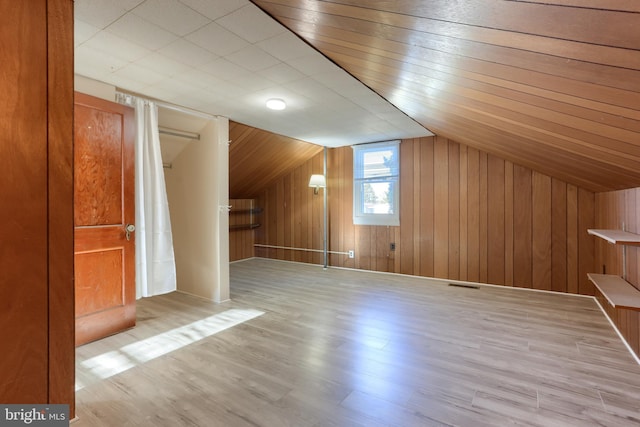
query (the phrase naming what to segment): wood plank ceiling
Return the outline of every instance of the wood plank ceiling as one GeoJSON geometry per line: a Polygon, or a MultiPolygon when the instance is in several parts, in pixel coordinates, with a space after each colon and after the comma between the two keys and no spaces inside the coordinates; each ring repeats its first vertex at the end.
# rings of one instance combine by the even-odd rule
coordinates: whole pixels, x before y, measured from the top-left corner
{"type": "Polygon", "coordinates": [[[284,175],[322,150],[321,146],[283,136],[235,122],[229,121],[229,134],[231,142],[229,150],[229,195],[231,199],[254,198],[267,186],[275,180],[284,175]]]}
{"type": "Polygon", "coordinates": [[[477,0],[456,1],[448,0],[253,0],[256,4],[321,52],[417,121],[435,133],[594,191],[603,191],[640,186],[640,0],[535,0],[523,1],[477,0]]]}

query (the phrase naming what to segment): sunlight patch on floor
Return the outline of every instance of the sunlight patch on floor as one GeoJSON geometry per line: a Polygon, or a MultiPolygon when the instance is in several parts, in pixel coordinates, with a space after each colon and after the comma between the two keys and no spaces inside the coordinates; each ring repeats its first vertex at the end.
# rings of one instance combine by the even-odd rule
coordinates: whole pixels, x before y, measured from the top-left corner
{"type": "Polygon", "coordinates": [[[192,323],[122,347],[117,350],[112,351],[84,360],[77,360],[77,366],[76,391],[80,390],[90,384],[100,380],[108,378],[159,357],[262,315],[263,311],[248,309],[231,309],[192,323]]]}

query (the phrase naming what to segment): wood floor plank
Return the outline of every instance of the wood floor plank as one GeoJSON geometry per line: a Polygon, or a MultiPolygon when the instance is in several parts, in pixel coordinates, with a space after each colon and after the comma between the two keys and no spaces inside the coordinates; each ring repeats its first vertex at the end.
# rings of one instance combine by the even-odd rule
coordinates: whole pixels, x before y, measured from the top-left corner
{"type": "Polygon", "coordinates": [[[135,329],[77,348],[77,419],[73,427],[96,426],[319,426],[494,426],[499,425],[560,426],[640,426],[640,369],[592,298],[482,285],[475,289],[448,286],[448,282],[415,277],[331,268],[326,270],[314,265],[256,258],[231,264],[231,301],[218,304],[177,292],[138,301],[138,321],[135,329]]]}

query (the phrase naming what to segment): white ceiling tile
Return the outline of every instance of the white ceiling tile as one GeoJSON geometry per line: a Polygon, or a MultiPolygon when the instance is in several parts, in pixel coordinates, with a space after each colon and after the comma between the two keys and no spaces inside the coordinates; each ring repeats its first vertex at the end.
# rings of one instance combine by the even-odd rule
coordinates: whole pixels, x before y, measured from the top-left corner
{"type": "Polygon", "coordinates": [[[237,51],[249,45],[246,41],[217,24],[213,22],[186,36],[186,39],[203,48],[220,56],[224,56],[237,51]]]}
{"type": "Polygon", "coordinates": [[[79,64],[76,60],[74,67],[74,73],[77,75],[86,77],[95,80],[104,82],[105,77],[109,74],[102,68],[97,67],[92,64],[88,63],[83,63],[79,64]]]}
{"type": "Polygon", "coordinates": [[[149,55],[151,51],[139,45],[122,38],[115,34],[105,31],[101,31],[93,37],[83,44],[83,46],[100,51],[121,59],[127,62],[132,62],[149,55]]]}
{"type": "Polygon", "coordinates": [[[262,50],[254,46],[248,46],[241,50],[225,56],[227,60],[250,71],[257,71],[265,69],[280,63],[280,61],[262,50]]]}
{"type": "Polygon", "coordinates": [[[182,3],[186,5],[210,19],[215,20],[243,7],[249,3],[247,0],[214,0],[216,1],[208,0],[178,0],[182,3]]]}
{"type": "Polygon", "coordinates": [[[297,70],[284,63],[280,63],[271,67],[258,71],[258,74],[275,82],[281,84],[287,83],[299,80],[305,78],[306,76],[297,70]]]}
{"type": "Polygon", "coordinates": [[[306,77],[302,79],[292,82],[287,85],[291,90],[295,92],[311,98],[320,98],[324,92],[332,92],[332,90],[326,86],[321,84],[310,77],[306,77]]]}
{"type": "Polygon", "coordinates": [[[290,66],[309,76],[326,73],[333,72],[340,69],[339,67],[321,55],[316,53],[286,61],[290,66]]]}
{"type": "Polygon", "coordinates": [[[273,86],[276,84],[271,81],[265,78],[255,75],[248,78],[246,77],[241,77],[228,80],[235,85],[242,88],[246,91],[256,91],[268,88],[273,86]]]}
{"type": "Polygon", "coordinates": [[[92,37],[101,30],[99,28],[85,22],[76,19],[74,23],[74,46],[76,47],[80,45],[92,37]]]}
{"type": "Polygon", "coordinates": [[[137,92],[143,89],[147,85],[143,82],[137,80],[131,79],[126,75],[121,75],[111,74],[104,80],[108,83],[119,88],[133,92],[137,92]]]}
{"type": "Polygon", "coordinates": [[[329,72],[323,73],[318,73],[314,74],[313,78],[318,81],[330,87],[337,89],[341,91],[357,86],[364,86],[356,79],[341,69],[337,68],[329,72]]]}
{"type": "Polygon", "coordinates": [[[134,10],[133,13],[171,32],[180,36],[186,35],[211,22],[211,20],[187,6],[175,0],[147,0],[134,10]]]}
{"type": "Polygon", "coordinates": [[[248,125],[315,143],[334,146],[394,138],[422,136],[430,133],[298,38],[295,34],[287,32],[277,23],[246,0],[148,0],[142,4],[140,0],[76,0],[76,73],[137,92],[146,96],[216,115],[221,115],[248,125]],[[264,104],[267,97],[280,97],[286,100],[289,108],[279,113],[266,110],[264,104]],[[97,30],[114,21],[106,33],[102,34],[97,30]]]}
{"type": "Polygon", "coordinates": [[[191,68],[191,67],[183,62],[179,62],[172,59],[157,52],[154,52],[136,61],[135,63],[143,67],[153,69],[167,77],[171,77],[177,74],[185,71],[191,68]]]}
{"type": "Polygon", "coordinates": [[[179,39],[174,42],[162,48],[158,52],[171,59],[188,65],[194,67],[210,62],[216,59],[216,55],[184,39],[179,39]]]}
{"type": "MultiPolygon", "coordinates": [[[[94,70],[103,70],[103,74],[107,74],[116,71],[126,65],[127,61],[121,59],[97,50],[82,45],[75,50],[75,63],[76,69],[85,70],[91,69],[94,70]]],[[[80,74],[86,75],[82,71],[80,74]]]]}
{"type": "Polygon", "coordinates": [[[217,20],[216,23],[253,44],[273,37],[286,31],[284,27],[270,17],[256,6],[252,4],[247,4],[246,6],[227,15],[217,20]],[[260,21],[260,25],[255,24],[260,21]]]}
{"type": "Polygon", "coordinates": [[[247,88],[239,86],[231,82],[225,82],[225,84],[215,88],[216,92],[220,95],[221,98],[230,98],[232,99],[243,95],[248,92],[247,88]]]}
{"type": "Polygon", "coordinates": [[[257,43],[259,47],[268,53],[284,62],[310,55],[315,49],[311,47],[294,34],[288,31],[268,39],[257,43]]]}
{"type": "Polygon", "coordinates": [[[74,17],[97,27],[103,29],[121,17],[128,11],[134,8],[144,0],[76,0],[74,3],[74,17]]]}
{"type": "Polygon", "coordinates": [[[199,69],[192,69],[188,71],[183,73],[178,76],[175,79],[194,86],[194,87],[203,88],[221,86],[225,82],[206,72],[199,69]]]}
{"type": "Polygon", "coordinates": [[[158,72],[156,72],[148,68],[135,64],[129,64],[111,74],[120,78],[124,77],[130,80],[141,83],[144,86],[155,84],[167,78],[167,76],[158,72]]]}
{"type": "Polygon", "coordinates": [[[125,15],[112,24],[108,26],[106,30],[132,42],[152,50],[156,50],[177,40],[177,36],[152,23],[145,20],[134,14],[130,13],[125,15]]]}
{"type": "Polygon", "coordinates": [[[217,59],[202,65],[198,68],[208,73],[223,80],[229,80],[233,78],[251,78],[251,72],[240,66],[230,62],[223,58],[217,58],[217,59]]]}
{"type": "MultiPolygon", "coordinates": [[[[149,85],[142,89],[142,93],[145,95],[150,96],[159,100],[168,101],[172,101],[179,98],[181,95],[193,89],[190,87],[185,87],[185,85],[170,78],[161,81],[153,85],[149,85]]],[[[183,104],[178,102],[179,106],[183,104]]]]}

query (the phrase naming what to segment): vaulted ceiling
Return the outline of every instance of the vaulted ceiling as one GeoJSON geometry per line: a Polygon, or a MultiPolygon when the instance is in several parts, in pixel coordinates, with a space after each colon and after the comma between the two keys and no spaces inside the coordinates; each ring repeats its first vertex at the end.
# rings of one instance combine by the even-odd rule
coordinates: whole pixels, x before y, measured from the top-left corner
{"type": "Polygon", "coordinates": [[[640,2],[635,0],[354,0],[253,0],[257,5],[337,64],[425,127],[438,134],[592,190],[599,191],[640,186],[640,2]]]}

